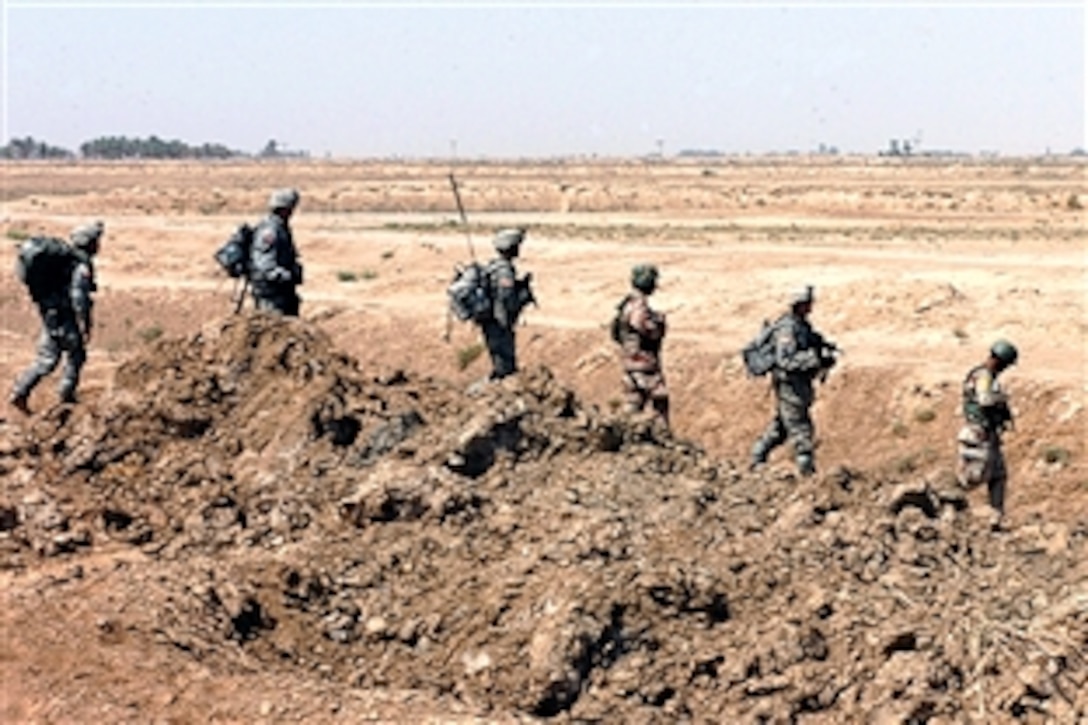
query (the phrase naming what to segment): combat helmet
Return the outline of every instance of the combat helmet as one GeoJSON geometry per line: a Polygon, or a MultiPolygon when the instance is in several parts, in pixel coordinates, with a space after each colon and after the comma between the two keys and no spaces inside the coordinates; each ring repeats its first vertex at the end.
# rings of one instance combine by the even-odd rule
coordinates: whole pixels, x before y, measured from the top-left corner
{"type": "Polygon", "coordinates": [[[657,267],[651,264],[640,264],[633,267],[631,273],[631,283],[633,287],[646,294],[652,293],[656,288],[657,281],[659,274],[657,267]]]}
{"type": "Polygon", "coordinates": [[[503,229],[496,233],[492,243],[496,251],[500,253],[508,253],[518,249],[524,238],[525,234],[525,230],[521,228],[510,228],[503,229]]]}
{"type": "Polygon", "coordinates": [[[297,190],[293,188],[282,188],[272,192],[269,198],[268,205],[269,211],[286,210],[293,210],[298,203],[300,196],[297,190]]]}
{"type": "Polygon", "coordinates": [[[73,247],[85,251],[92,249],[96,244],[104,231],[104,223],[99,220],[92,223],[79,226],[73,229],[70,234],[70,241],[73,247]]]}
{"type": "Polygon", "coordinates": [[[813,285],[806,285],[804,288],[794,294],[789,304],[794,308],[801,305],[811,305],[814,301],[813,285]]]}
{"type": "Polygon", "coordinates": [[[990,354],[996,359],[1001,362],[1003,366],[1008,367],[1013,365],[1017,362],[1018,356],[1018,350],[1012,343],[1004,339],[999,339],[990,347],[990,354]]]}

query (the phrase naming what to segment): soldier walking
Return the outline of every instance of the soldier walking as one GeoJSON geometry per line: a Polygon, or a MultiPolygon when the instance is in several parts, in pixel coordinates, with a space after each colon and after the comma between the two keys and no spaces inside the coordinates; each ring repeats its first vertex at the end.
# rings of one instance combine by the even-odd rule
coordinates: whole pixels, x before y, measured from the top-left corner
{"type": "Polygon", "coordinates": [[[817,377],[823,379],[835,362],[835,346],[827,341],[813,328],[808,319],[814,305],[813,288],[808,286],[791,300],[790,310],[773,324],[774,366],[772,370],[772,387],[776,400],[775,416],[759,439],[753,444],[750,468],[754,469],[765,463],[770,452],[788,439],[793,439],[796,464],[802,476],[812,476],[816,471],[814,455],[814,428],[810,413],[815,397],[813,382],[817,377]]]}
{"type": "Polygon", "coordinates": [[[1006,340],[998,340],[991,346],[989,355],[983,363],[971,369],[964,380],[962,388],[962,409],[965,422],[957,437],[958,453],[957,477],[963,487],[972,487],[986,483],[988,490],[989,502],[995,514],[995,526],[999,526],[1003,517],[1007,477],[1007,471],[1003,453],[1001,435],[1013,422],[1007,396],[996,380],[1001,372],[1015,364],[1018,358],[1017,348],[1006,340]]]}
{"type": "Polygon", "coordinates": [[[662,346],[666,331],[666,315],[650,308],[649,299],[656,289],[659,272],[655,265],[641,264],[634,267],[631,274],[631,290],[619,307],[616,322],[615,338],[621,347],[625,409],[628,413],[640,413],[649,404],[658,420],[669,426],[669,397],[662,367],[662,346]]]}
{"type": "Polygon", "coordinates": [[[517,372],[515,327],[521,311],[532,299],[528,276],[523,280],[518,280],[513,260],[519,256],[520,248],[525,236],[525,229],[515,228],[500,230],[493,239],[493,246],[498,256],[487,263],[486,268],[492,305],[491,315],[479,322],[492,363],[492,371],[488,379],[499,380],[517,372]]]}
{"type": "Polygon", "coordinates": [[[296,289],[303,282],[303,271],[289,224],[300,197],[296,189],[286,188],[274,191],[269,198],[269,213],[254,230],[249,269],[251,287],[256,309],[269,311],[289,316],[299,316],[301,301],[296,289]]]}
{"type": "Polygon", "coordinates": [[[42,326],[35,360],[15,381],[10,399],[12,405],[25,414],[30,414],[28,402],[30,394],[40,381],[55,370],[64,354],[66,361],[58,388],[60,401],[74,404],[81,371],[86,361],[86,346],[90,340],[93,327],[93,294],[96,290],[93,259],[99,250],[104,227],[102,221],[75,228],[70,235],[71,263],[58,278],[48,280],[49,284],[35,299],[42,321],[42,326]]]}

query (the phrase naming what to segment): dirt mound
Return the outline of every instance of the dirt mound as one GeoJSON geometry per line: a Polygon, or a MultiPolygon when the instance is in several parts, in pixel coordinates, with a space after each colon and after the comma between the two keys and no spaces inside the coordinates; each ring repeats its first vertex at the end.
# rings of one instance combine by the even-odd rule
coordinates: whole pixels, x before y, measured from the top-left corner
{"type": "MultiPolygon", "coordinates": [[[[844,468],[804,482],[786,474],[750,475],[648,425],[604,414],[582,403],[542,368],[470,393],[405,371],[363,371],[312,324],[254,316],[210,324],[198,336],[161,341],[117,370],[113,390],[88,406],[55,408],[0,443],[0,566],[26,574],[63,557],[76,563],[110,555],[125,563],[80,593],[109,629],[160,654],[159,670],[198,662],[216,677],[272,676],[300,683],[420,691],[492,716],[657,721],[791,722],[808,719],[920,722],[959,719],[1071,722],[1088,716],[1088,586],[1085,574],[1088,525],[1033,524],[995,533],[956,490],[941,490],[922,480],[883,480],[844,468]]],[[[144,717],[170,710],[150,694],[138,704],[144,717]]]]}

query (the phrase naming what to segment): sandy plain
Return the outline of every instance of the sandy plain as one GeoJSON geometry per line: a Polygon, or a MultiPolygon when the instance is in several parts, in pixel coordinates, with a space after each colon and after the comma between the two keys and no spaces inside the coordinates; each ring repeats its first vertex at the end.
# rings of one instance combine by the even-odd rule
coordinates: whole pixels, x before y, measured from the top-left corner
{"type": "MultiPolygon", "coordinates": [[[[110,396],[117,366],[163,339],[185,336],[232,315],[234,285],[217,269],[211,255],[238,223],[258,219],[271,188],[295,185],[303,198],[292,225],[305,268],[303,318],[324,330],[367,371],[402,369],[466,385],[486,374],[486,355],[467,361],[479,335],[470,327],[447,321],[444,290],[456,262],[490,255],[490,235],[502,226],[526,226],[529,234],[518,269],[533,272],[540,307],[528,310],[517,335],[522,367],[545,366],[587,403],[609,411],[619,400],[619,373],[606,325],[635,263],[652,262],[663,272],[655,304],[667,312],[670,326],[664,353],[676,434],[739,466],[771,412],[766,383],[746,378],[737,353],[764,320],[779,315],[792,292],[806,283],[816,286],[815,325],[846,351],[814,407],[821,471],[841,466],[942,482],[952,476],[961,379],[998,336],[1013,340],[1020,348],[1020,364],[1004,376],[1018,421],[1007,441],[1011,526],[1043,520],[1073,525],[1088,516],[1086,453],[1086,287],[1085,164],[1076,158],[962,159],[844,157],[782,158],[512,162],[313,161],[222,163],[5,163],[1,169],[5,242],[10,251],[27,234],[65,235],[73,225],[102,218],[107,230],[98,265],[97,325],[83,387],[86,405],[110,396]],[[461,225],[447,175],[457,177],[469,223],[461,225]]],[[[77,719],[77,681],[63,679],[79,658],[60,649],[35,655],[35,618],[7,612],[6,712],[49,720],[77,719]]],[[[31,360],[38,327],[37,316],[7,264],[0,289],[0,377],[8,381],[31,360]]],[[[423,699],[422,709],[401,699],[366,704],[381,720],[456,713],[423,699]]],[[[174,700],[154,691],[132,696],[162,716],[198,712],[190,694],[174,700]]],[[[54,562],[36,571],[5,574],[9,589],[55,574],[54,562]]],[[[39,416],[56,404],[51,380],[31,400],[39,416]]],[[[28,422],[8,410],[0,415],[4,436],[16,437],[28,422]]],[[[779,450],[771,464],[788,469],[789,451],[779,450]]]]}

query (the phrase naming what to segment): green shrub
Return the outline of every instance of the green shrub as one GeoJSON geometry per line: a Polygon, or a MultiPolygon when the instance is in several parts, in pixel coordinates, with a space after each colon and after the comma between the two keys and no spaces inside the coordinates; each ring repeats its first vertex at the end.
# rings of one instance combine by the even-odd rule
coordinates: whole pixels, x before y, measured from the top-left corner
{"type": "Polygon", "coordinates": [[[932,422],[936,417],[936,413],[933,409],[927,408],[922,408],[915,411],[914,416],[915,421],[922,424],[932,422]]]}
{"type": "Polygon", "coordinates": [[[7,238],[17,241],[22,241],[28,239],[31,235],[27,230],[14,228],[9,228],[5,233],[7,238]]]}
{"type": "Polygon", "coordinates": [[[139,337],[146,343],[150,343],[162,337],[164,332],[162,328],[159,324],[155,323],[147,327],[140,329],[138,332],[139,337]]]}
{"type": "Polygon", "coordinates": [[[474,343],[458,350],[457,355],[457,362],[459,370],[464,370],[470,366],[476,359],[480,357],[484,350],[484,346],[479,343],[474,343]]]}
{"type": "Polygon", "coordinates": [[[341,270],[336,273],[338,281],[346,283],[351,282],[357,282],[358,276],[355,272],[346,270],[341,270]]]}
{"type": "Polygon", "coordinates": [[[1067,464],[1072,456],[1069,450],[1060,446],[1046,446],[1042,452],[1042,460],[1048,464],[1067,464]]]}

